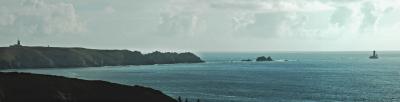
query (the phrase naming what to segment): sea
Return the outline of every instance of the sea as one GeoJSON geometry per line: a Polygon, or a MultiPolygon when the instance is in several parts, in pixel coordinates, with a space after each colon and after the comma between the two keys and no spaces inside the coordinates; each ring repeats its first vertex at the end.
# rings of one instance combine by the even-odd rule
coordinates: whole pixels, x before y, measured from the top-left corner
{"type": "Polygon", "coordinates": [[[170,64],[127,66],[113,66],[82,68],[60,68],[38,69],[14,69],[2,70],[9,72],[27,72],[63,76],[91,80],[101,80],[128,85],[139,85],[153,88],[175,98],[180,97],[186,99],[190,102],[195,102],[198,98],[202,102],[340,102],[344,101],[351,102],[357,101],[368,102],[391,102],[400,101],[400,52],[393,51],[379,52],[379,59],[371,59],[367,58],[373,53],[368,51],[356,51],[352,52],[242,52],[238,53],[220,52],[212,52],[196,53],[207,63],[183,64],[170,64]],[[270,56],[275,60],[270,62],[257,62],[253,60],[260,56],[270,56]],[[240,61],[245,59],[251,59],[254,61],[240,61]]]}

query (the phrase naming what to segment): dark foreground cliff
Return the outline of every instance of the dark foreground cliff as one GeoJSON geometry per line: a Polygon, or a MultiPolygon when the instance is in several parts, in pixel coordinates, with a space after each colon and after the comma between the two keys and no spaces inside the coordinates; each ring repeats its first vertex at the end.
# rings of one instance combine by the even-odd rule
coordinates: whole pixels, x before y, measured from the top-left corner
{"type": "Polygon", "coordinates": [[[184,53],[167,53],[155,52],[147,54],[143,54],[137,51],[121,50],[99,50],[95,49],[75,48],[46,47],[27,47],[0,47],[0,69],[11,68],[50,68],[73,67],[86,67],[107,66],[130,65],[140,65],[163,64],[186,63],[198,63],[203,62],[199,57],[193,54],[188,52],[184,53]]]}
{"type": "Polygon", "coordinates": [[[165,95],[160,91],[149,88],[138,86],[131,86],[123,85],[102,81],[95,81],[83,80],[71,78],[67,78],[58,76],[42,75],[38,74],[18,73],[13,72],[7,73],[0,72],[0,102],[178,102],[170,97],[165,95]]]}

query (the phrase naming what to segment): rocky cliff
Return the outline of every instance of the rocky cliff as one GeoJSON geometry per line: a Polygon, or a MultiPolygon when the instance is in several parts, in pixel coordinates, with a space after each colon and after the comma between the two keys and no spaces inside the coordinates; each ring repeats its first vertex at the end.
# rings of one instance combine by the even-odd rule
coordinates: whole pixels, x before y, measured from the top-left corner
{"type": "Polygon", "coordinates": [[[21,73],[14,73],[16,72],[6,73],[0,72],[0,102],[178,102],[170,97],[165,95],[161,92],[153,89],[140,86],[131,86],[123,85],[102,81],[96,81],[82,80],[78,79],[55,76],[35,74],[21,73]]]}
{"type": "Polygon", "coordinates": [[[73,67],[84,67],[107,66],[130,65],[140,65],[163,64],[186,63],[198,63],[203,62],[199,57],[191,53],[167,53],[155,52],[147,54],[143,54],[137,51],[121,50],[103,50],[80,48],[71,48],[49,47],[27,47],[0,47],[0,69],[11,68],[50,68],[73,67]]]}

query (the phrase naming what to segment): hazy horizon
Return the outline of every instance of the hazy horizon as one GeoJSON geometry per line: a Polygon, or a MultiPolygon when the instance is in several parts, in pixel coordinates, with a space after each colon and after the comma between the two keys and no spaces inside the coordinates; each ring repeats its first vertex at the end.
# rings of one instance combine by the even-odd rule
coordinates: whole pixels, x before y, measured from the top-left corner
{"type": "Polygon", "coordinates": [[[253,52],[276,51],[370,51],[374,50],[381,51],[400,51],[399,31],[400,27],[400,0],[112,0],[32,0],[0,0],[0,46],[8,46],[15,43],[17,39],[21,40],[23,45],[34,46],[77,47],[104,49],[125,49],[149,52],[157,50],[166,51],[219,52],[253,52]]]}

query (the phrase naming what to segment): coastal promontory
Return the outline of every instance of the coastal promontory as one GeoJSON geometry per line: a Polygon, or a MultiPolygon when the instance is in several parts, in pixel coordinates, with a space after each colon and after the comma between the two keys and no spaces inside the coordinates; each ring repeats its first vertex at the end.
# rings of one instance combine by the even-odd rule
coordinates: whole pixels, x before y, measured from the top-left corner
{"type": "Polygon", "coordinates": [[[0,47],[0,69],[15,68],[54,68],[77,67],[86,67],[109,66],[132,65],[141,65],[164,64],[187,63],[199,63],[204,62],[201,58],[192,53],[188,52],[184,53],[166,52],[165,53],[156,51],[152,53],[144,54],[138,51],[122,50],[101,50],[97,49],[77,48],[51,47],[40,47],[18,46],[11,46],[9,47],[0,47]]]}

